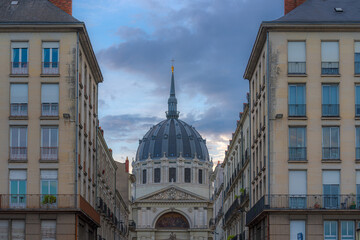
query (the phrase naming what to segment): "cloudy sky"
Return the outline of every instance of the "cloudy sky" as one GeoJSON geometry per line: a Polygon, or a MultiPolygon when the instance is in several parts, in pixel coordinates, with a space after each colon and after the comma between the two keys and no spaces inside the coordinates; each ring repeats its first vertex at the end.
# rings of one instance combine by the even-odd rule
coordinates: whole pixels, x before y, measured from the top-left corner
{"type": "Polygon", "coordinates": [[[248,83],[242,77],[261,21],[272,20],[283,16],[283,0],[73,0],[73,16],[85,22],[104,77],[104,83],[100,84],[99,101],[99,111],[100,125],[105,131],[105,137],[114,154],[116,160],[123,162],[127,155],[131,161],[135,156],[139,141],[152,125],[164,119],[169,94],[171,71],[171,59],[175,59],[175,71],[176,91],[181,119],[192,125],[206,138],[210,154],[214,161],[223,160],[225,150],[245,101],[248,90],[248,83]]]}

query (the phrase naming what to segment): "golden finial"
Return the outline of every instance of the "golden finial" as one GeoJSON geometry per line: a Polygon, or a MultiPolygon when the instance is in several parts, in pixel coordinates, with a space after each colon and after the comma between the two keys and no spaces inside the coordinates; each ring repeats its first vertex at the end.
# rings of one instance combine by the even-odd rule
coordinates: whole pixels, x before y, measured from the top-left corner
{"type": "Polygon", "coordinates": [[[171,66],[172,72],[173,73],[174,72],[174,68],[173,64],[175,60],[173,59],[171,60],[172,64],[172,68],[171,66]]]}
{"type": "Polygon", "coordinates": [[[171,68],[172,70],[172,74],[174,71],[174,66],[172,66],[171,68]]]}

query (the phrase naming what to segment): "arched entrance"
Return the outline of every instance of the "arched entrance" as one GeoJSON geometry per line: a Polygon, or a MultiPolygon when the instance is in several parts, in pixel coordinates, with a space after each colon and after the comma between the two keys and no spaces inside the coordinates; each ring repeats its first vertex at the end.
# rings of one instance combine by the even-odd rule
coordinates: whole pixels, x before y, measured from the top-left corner
{"type": "Polygon", "coordinates": [[[165,213],[161,216],[160,216],[155,225],[156,230],[156,239],[163,240],[186,240],[190,239],[188,230],[190,227],[188,220],[182,214],[175,212],[167,212],[169,213],[165,213]]]}

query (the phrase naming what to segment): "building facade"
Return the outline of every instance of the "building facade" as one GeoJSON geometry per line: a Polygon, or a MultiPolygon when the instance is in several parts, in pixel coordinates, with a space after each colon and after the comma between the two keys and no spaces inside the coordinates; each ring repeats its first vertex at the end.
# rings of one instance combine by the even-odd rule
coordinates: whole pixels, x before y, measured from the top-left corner
{"type": "Polygon", "coordinates": [[[2,80],[0,84],[0,130],[1,134],[0,159],[0,239],[95,239],[101,218],[95,209],[96,198],[95,165],[98,85],[103,79],[84,24],[71,16],[71,0],[53,1],[56,5],[46,0],[38,0],[18,1],[2,0],[0,6],[0,75],[2,80]]]}
{"type": "Polygon", "coordinates": [[[214,172],[212,176],[212,180],[214,185],[214,189],[213,196],[212,198],[214,203],[213,208],[213,216],[215,224],[214,235],[214,240],[226,239],[225,238],[225,234],[223,230],[223,220],[224,212],[223,208],[224,184],[224,170],[219,162],[217,166],[215,167],[214,172]]]}
{"type": "Polygon", "coordinates": [[[303,1],[295,1],[285,0],[286,15],[276,20],[262,23],[243,78],[249,79],[250,89],[251,153],[251,174],[250,209],[245,219],[250,231],[250,239],[288,239],[292,240],[303,239],[355,239],[359,226],[360,167],[358,147],[360,143],[359,114],[358,108],[360,92],[359,81],[359,57],[360,51],[359,34],[360,18],[356,11],[360,6],[358,1],[313,0],[303,1]]]}
{"type": "Polygon", "coordinates": [[[132,214],[131,219],[134,223],[131,234],[131,239],[147,240],[176,239],[184,239],[199,240],[212,239],[210,226],[214,226],[212,218],[212,203],[210,199],[212,191],[212,185],[210,181],[210,176],[212,172],[212,163],[209,158],[206,142],[193,127],[178,119],[177,102],[175,92],[174,71],[172,73],[170,96],[168,103],[167,119],[152,127],[140,141],[136,159],[132,164],[134,177],[132,200],[132,214]]]}
{"type": "Polygon", "coordinates": [[[235,131],[232,135],[232,138],[225,154],[225,158],[222,164],[224,175],[223,206],[224,212],[223,223],[224,235],[223,239],[243,240],[248,239],[248,230],[246,226],[246,213],[249,208],[250,170],[250,129],[249,108],[249,104],[244,104],[244,112],[240,113],[240,120],[237,121],[237,126],[235,131]]]}

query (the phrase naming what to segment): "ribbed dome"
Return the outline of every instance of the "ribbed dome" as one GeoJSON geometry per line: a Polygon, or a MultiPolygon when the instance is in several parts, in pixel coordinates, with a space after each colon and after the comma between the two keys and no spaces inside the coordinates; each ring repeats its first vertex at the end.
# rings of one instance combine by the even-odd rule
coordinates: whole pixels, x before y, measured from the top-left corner
{"type": "Polygon", "coordinates": [[[142,161],[149,158],[154,159],[159,159],[165,156],[170,159],[179,157],[180,153],[184,159],[194,159],[195,155],[200,160],[209,161],[209,156],[205,140],[201,136],[193,127],[178,119],[174,118],[170,118],[163,121],[151,128],[139,142],[139,146],[137,152],[136,161],[142,161]]]}

